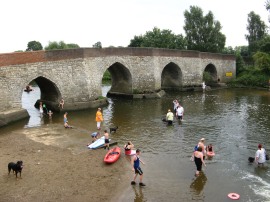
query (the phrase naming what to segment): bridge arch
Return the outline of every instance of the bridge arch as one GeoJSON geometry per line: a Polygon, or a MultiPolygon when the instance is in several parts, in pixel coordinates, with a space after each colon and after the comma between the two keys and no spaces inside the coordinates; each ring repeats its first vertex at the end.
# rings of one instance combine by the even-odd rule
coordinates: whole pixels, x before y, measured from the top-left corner
{"type": "Polygon", "coordinates": [[[179,66],[176,64],[172,62],[171,62],[165,66],[162,71],[161,78],[161,89],[166,90],[178,90],[182,88],[182,72],[179,66]]]}
{"type": "Polygon", "coordinates": [[[216,83],[218,79],[217,72],[217,70],[214,64],[211,63],[207,65],[204,70],[203,75],[203,81],[204,79],[207,85],[211,85],[211,83],[216,83]]]}
{"type": "Polygon", "coordinates": [[[25,89],[25,86],[32,82],[34,82],[37,84],[40,89],[40,100],[37,100],[35,106],[38,107],[39,103],[39,101],[41,101],[51,108],[52,110],[57,111],[59,110],[57,106],[59,101],[61,98],[62,97],[58,87],[57,86],[54,82],[47,78],[43,76],[39,76],[31,80],[29,80],[31,81],[24,86],[25,89]]]}
{"type": "Polygon", "coordinates": [[[132,94],[132,76],[128,68],[123,65],[123,64],[119,62],[115,62],[115,63],[111,65],[108,69],[108,70],[111,75],[111,88],[108,93],[108,95],[117,94],[132,94]]]}

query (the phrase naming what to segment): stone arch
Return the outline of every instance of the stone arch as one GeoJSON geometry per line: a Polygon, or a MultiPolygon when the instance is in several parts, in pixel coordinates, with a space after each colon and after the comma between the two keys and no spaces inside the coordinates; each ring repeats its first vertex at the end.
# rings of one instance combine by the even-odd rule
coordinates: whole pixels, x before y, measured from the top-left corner
{"type": "Polygon", "coordinates": [[[132,94],[132,77],[130,72],[129,69],[122,64],[118,62],[113,63],[108,69],[111,75],[111,80],[112,80],[111,84],[111,88],[108,93],[108,95],[116,94],[114,95],[121,94],[132,94]]]}
{"type": "Polygon", "coordinates": [[[37,77],[29,82],[29,83],[33,81],[39,86],[41,95],[40,96],[40,100],[37,100],[37,101],[35,105],[37,108],[39,104],[39,101],[41,101],[51,108],[52,110],[57,111],[59,110],[58,105],[58,103],[61,98],[61,94],[58,87],[57,86],[54,82],[47,78],[42,76],[39,76],[37,77]]]}
{"type": "Polygon", "coordinates": [[[172,62],[171,62],[165,66],[162,72],[161,77],[161,89],[166,90],[180,90],[182,87],[182,72],[179,66],[172,62]]]}
{"type": "MultiPolygon", "coordinates": [[[[209,80],[207,80],[205,81],[207,85],[211,85],[212,83],[216,83],[218,79],[217,74],[217,70],[215,66],[216,65],[214,65],[211,63],[209,64],[205,67],[203,74],[205,72],[207,72],[210,76],[209,80]]],[[[204,78],[203,79],[204,81],[204,78]]]]}

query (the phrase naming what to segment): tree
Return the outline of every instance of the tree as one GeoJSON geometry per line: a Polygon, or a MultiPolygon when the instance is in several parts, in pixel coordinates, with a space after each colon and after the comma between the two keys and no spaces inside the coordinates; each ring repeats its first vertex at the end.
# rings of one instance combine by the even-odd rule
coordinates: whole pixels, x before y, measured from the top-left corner
{"type": "Polygon", "coordinates": [[[173,34],[171,30],[165,30],[167,29],[161,30],[155,26],[152,31],[148,31],[147,33],[142,36],[136,36],[131,40],[129,45],[127,46],[130,47],[146,47],[159,48],[178,49],[186,49],[186,42],[184,38],[181,34],[177,35],[173,34]]]}
{"type": "Polygon", "coordinates": [[[45,50],[50,50],[63,49],[67,49],[80,48],[79,45],[73,43],[67,44],[63,41],[56,42],[56,41],[51,42],[50,40],[48,47],[47,45],[45,48],[45,50]]]}
{"type": "Polygon", "coordinates": [[[143,36],[141,35],[139,36],[134,36],[134,38],[130,40],[130,45],[129,43],[128,47],[142,47],[143,40],[143,36]]]}
{"type": "Polygon", "coordinates": [[[260,51],[256,52],[257,53],[253,55],[253,58],[255,62],[256,67],[257,67],[264,72],[268,74],[270,73],[270,54],[262,52],[258,52],[260,51]]]}
{"type": "Polygon", "coordinates": [[[202,9],[196,6],[190,6],[190,11],[185,10],[187,11],[184,12],[185,20],[185,24],[184,29],[186,33],[187,49],[190,50],[195,50],[207,52],[221,52],[224,48],[226,39],[225,35],[221,33],[221,25],[219,21],[215,21],[213,13],[211,11],[205,16],[203,16],[203,12],[202,9]]]}
{"type": "Polygon", "coordinates": [[[248,40],[249,46],[249,51],[250,53],[254,53],[259,50],[259,41],[263,39],[265,36],[267,32],[267,27],[263,21],[261,20],[260,16],[256,14],[253,11],[248,14],[248,22],[247,29],[248,33],[249,34],[245,35],[247,40],[248,40]]]}
{"type": "Polygon", "coordinates": [[[235,50],[230,46],[226,47],[224,47],[223,51],[222,49],[222,53],[227,54],[235,54],[235,50]]]}
{"type": "Polygon", "coordinates": [[[96,48],[102,48],[102,45],[100,41],[97,42],[91,47],[96,48]]]}
{"type": "Polygon", "coordinates": [[[37,41],[32,41],[28,42],[26,51],[34,51],[43,50],[43,47],[41,43],[37,41]]]}
{"type": "Polygon", "coordinates": [[[68,44],[67,43],[67,48],[70,49],[74,49],[79,48],[81,47],[77,44],[72,43],[68,44]]]}

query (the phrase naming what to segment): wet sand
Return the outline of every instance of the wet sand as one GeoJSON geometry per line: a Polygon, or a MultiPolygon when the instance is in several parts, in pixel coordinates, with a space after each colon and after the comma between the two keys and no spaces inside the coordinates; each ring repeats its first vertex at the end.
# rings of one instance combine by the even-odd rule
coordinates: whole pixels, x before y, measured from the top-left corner
{"type": "Polygon", "coordinates": [[[1,178],[0,189],[0,202],[9,202],[18,201],[22,202],[37,201],[109,201],[114,200],[123,194],[125,187],[129,185],[131,176],[130,165],[127,159],[123,154],[116,164],[107,165],[103,163],[103,159],[107,151],[103,149],[87,151],[75,154],[68,148],[63,148],[53,145],[48,145],[35,141],[28,137],[25,133],[29,133],[29,129],[24,129],[0,135],[0,174],[1,178]],[[24,163],[24,167],[22,173],[22,179],[16,179],[14,174],[8,175],[7,166],[9,162],[15,162],[21,159],[24,163]]]}

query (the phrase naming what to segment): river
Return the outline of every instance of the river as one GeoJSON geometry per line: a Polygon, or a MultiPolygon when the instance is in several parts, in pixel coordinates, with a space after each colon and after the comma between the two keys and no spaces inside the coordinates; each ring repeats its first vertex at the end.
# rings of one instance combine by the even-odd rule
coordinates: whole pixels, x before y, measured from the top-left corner
{"type": "MultiPolygon", "coordinates": [[[[269,161],[262,169],[253,164],[248,163],[248,157],[255,155],[258,143],[265,145],[266,151],[270,151],[270,140],[269,136],[270,126],[270,92],[265,90],[245,89],[224,89],[203,92],[190,92],[168,93],[162,99],[148,99],[136,100],[113,98],[109,98],[109,105],[102,108],[104,119],[103,128],[108,128],[112,126],[119,126],[117,132],[111,135],[112,139],[118,142],[120,146],[131,140],[136,147],[142,150],[141,159],[147,164],[141,166],[144,172],[144,182],[147,186],[142,188],[130,185],[131,178],[127,182],[127,189],[118,201],[134,201],[138,202],[149,201],[230,201],[227,195],[232,192],[238,193],[242,202],[270,201],[270,178],[269,161]],[[202,175],[195,177],[195,165],[190,159],[194,147],[202,137],[206,139],[206,144],[212,143],[216,154],[212,159],[205,160],[207,167],[203,169],[202,175]],[[173,126],[168,127],[161,120],[169,108],[173,109],[173,99],[178,100],[185,110],[183,123],[174,122],[173,126]]],[[[95,117],[96,109],[88,109],[88,110],[69,112],[68,117],[70,125],[75,126],[75,130],[79,135],[62,136],[56,132],[45,136],[34,135],[28,137],[33,140],[70,149],[75,155],[84,152],[90,152],[83,145],[91,140],[89,134],[96,129],[95,117]]],[[[6,133],[23,128],[30,130],[34,128],[37,132],[41,132],[43,127],[63,125],[63,114],[55,113],[52,119],[40,115],[37,109],[33,108],[33,104],[40,96],[39,88],[35,87],[34,91],[29,93],[22,93],[22,104],[28,111],[31,116],[29,120],[23,120],[4,128],[0,129],[0,133],[6,133]]],[[[104,96],[110,87],[103,86],[104,96]]]]}

